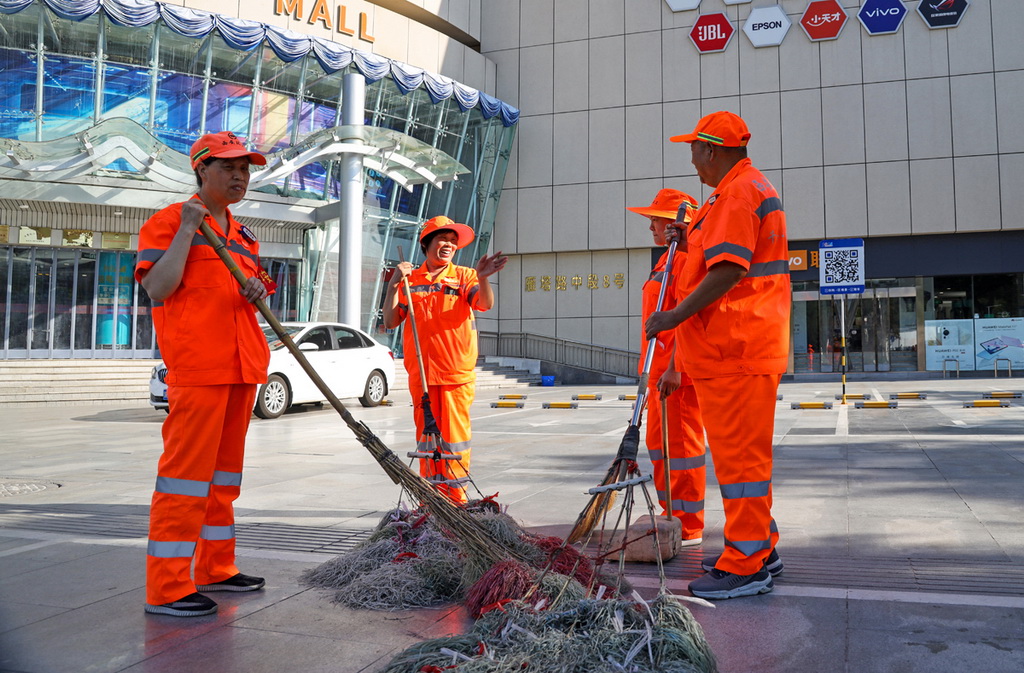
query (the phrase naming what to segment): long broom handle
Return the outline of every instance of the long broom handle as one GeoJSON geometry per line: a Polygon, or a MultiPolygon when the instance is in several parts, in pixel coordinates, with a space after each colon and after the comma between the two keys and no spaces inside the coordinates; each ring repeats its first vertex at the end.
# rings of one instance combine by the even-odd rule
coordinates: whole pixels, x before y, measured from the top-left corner
{"type": "MultiPolygon", "coordinates": [[[[347,425],[360,437],[366,432],[318,374],[262,299],[256,299],[253,304],[271,327],[273,331],[295,358],[300,366],[335,410],[340,414],[347,425]]],[[[224,242],[209,226],[205,220],[200,224],[200,230],[241,287],[249,280],[238,266],[228,251],[224,242]]],[[[396,477],[391,477],[395,484],[400,483],[396,477]]]]}
{"type": "MultiPolygon", "coordinates": [[[[631,425],[637,426],[641,415],[646,405],[650,371],[654,355],[654,347],[657,339],[656,335],[648,340],[646,354],[637,392],[637,399],[631,421],[631,425]]],[[[655,309],[655,313],[661,310],[672,272],[673,259],[676,251],[678,242],[674,239],[669,246],[664,274],[655,309]]]]}
{"type": "MultiPolygon", "coordinates": [[[[428,390],[428,386],[423,361],[422,354],[414,312],[411,290],[407,277],[403,276],[402,280],[404,292],[408,306],[408,311],[409,321],[412,332],[415,349],[422,388],[425,394],[428,390]]],[[[398,249],[400,261],[404,262],[404,254],[400,245],[398,249]]]]}
{"type": "Polygon", "coordinates": [[[662,455],[665,486],[666,518],[669,522],[673,519],[671,485],[669,434],[667,412],[667,398],[662,395],[660,399],[662,444],[663,444],[662,455]]]}

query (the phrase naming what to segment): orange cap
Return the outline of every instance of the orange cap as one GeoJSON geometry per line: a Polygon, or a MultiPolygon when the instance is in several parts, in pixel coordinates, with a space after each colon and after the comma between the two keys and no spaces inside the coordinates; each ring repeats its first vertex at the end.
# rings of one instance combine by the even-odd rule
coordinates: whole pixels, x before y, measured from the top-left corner
{"type": "Polygon", "coordinates": [[[461,249],[470,244],[474,240],[475,235],[472,229],[465,224],[457,223],[445,216],[436,216],[426,221],[420,234],[419,239],[421,242],[430,235],[442,230],[449,230],[455,232],[457,236],[457,248],[461,249]]]}
{"type": "Polygon", "coordinates": [[[741,117],[728,111],[718,111],[703,117],[697,124],[693,133],[673,136],[669,139],[673,142],[682,142],[691,143],[695,141],[701,141],[724,147],[746,147],[751,136],[747,126],[741,117]]]}
{"type": "Polygon", "coordinates": [[[227,158],[248,157],[252,164],[263,166],[267,163],[266,158],[261,154],[250,150],[245,147],[243,140],[232,132],[224,131],[223,132],[207,134],[200,137],[192,146],[190,152],[190,160],[193,171],[203,161],[210,158],[227,158]]]}
{"type": "Polygon", "coordinates": [[[696,209],[698,205],[695,199],[688,194],[674,189],[662,189],[657,194],[649,207],[627,207],[627,210],[649,217],[660,217],[679,221],[678,216],[682,210],[696,209]]]}

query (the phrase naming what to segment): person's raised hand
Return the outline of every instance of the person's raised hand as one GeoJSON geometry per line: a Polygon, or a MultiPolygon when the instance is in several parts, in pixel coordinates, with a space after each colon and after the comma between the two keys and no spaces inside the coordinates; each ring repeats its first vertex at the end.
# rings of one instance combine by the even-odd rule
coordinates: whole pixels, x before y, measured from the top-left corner
{"type": "Polygon", "coordinates": [[[493,255],[489,256],[485,255],[481,257],[476,266],[477,276],[482,279],[486,278],[500,271],[505,266],[508,261],[508,256],[503,256],[500,250],[493,255]]]}

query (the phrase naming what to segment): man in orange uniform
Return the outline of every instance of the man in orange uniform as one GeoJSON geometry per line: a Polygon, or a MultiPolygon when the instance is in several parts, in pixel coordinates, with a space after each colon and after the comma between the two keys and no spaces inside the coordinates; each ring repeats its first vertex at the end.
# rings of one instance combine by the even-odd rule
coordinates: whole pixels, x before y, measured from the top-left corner
{"type": "Polygon", "coordinates": [[[164,208],[147,221],[141,229],[136,277],[153,300],[153,316],[158,342],[167,368],[169,413],[163,425],[164,450],[159,462],[157,482],[151,506],[147,566],[146,612],[184,617],[211,614],[218,605],[198,591],[250,591],[262,588],[264,579],[243,574],[236,568],[233,501],[239,496],[245,439],[258,384],[266,382],[269,350],[251,304],[269,293],[259,278],[258,243],[252,233],[233,218],[228,206],[242,200],[248,188],[250,164],[266,165],[264,156],[248,150],[234,133],[205,134],[192,146],[190,156],[200,189],[190,200],[164,208]],[[250,278],[241,288],[198,228],[204,220],[221,237],[238,265],[250,278]],[[194,582],[189,571],[195,557],[194,582]]]}
{"type": "MultiPolygon", "coordinates": [[[[466,476],[471,456],[471,429],[469,411],[475,395],[475,366],[479,354],[473,310],[486,311],[494,305],[494,294],[488,278],[502,269],[508,260],[500,251],[491,256],[483,255],[474,269],[453,264],[452,259],[457,250],[469,245],[475,237],[472,228],[438,215],[426,222],[418,239],[426,261],[416,270],[408,261],[398,264],[384,303],[384,325],[391,330],[407,319],[409,309],[401,289],[403,279],[408,278],[411,288],[413,307],[427,383],[428,398],[441,435],[442,453],[459,454],[460,460],[420,459],[420,474],[438,484],[438,490],[456,502],[463,503],[467,500],[463,483],[453,483],[466,476]]],[[[423,437],[424,413],[419,401],[423,395],[413,331],[407,328],[404,333],[403,349],[418,436],[423,437]]],[[[419,451],[431,451],[432,447],[420,446],[419,451]]]]}
{"type": "MultiPolygon", "coordinates": [[[[654,469],[654,480],[661,505],[665,512],[671,511],[682,523],[682,547],[701,544],[704,525],[704,501],[706,474],[704,432],[694,386],[675,358],[675,331],[668,330],[658,334],[650,369],[647,411],[646,443],[654,469]],[[668,428],[669,460],[666,467],[663,441],[663,423],[668,428]],[[669,492],[665,491],[666,468],[670,479],[669,492]],[[666,417],[662,417],[662,398],[666,406],[666,417]]],[[[654,243],[659,246],[666,246],[666,227],[675,221],[678,214],[682,214],[687,222],[698,205],[691,195],[673,189],[661,189],[650,206],[626,208],[649,218],[654,243]]],[[[687,254],[677,250],[672,260],[671,278],[666,278],[668,251],[663,254],[652,270],[650,278],[643,286],[642,303],[642,321],[646,321],[655,310],[662,285],[667,284],[661,310],[670,310],[678,303],[673,281],[680,273],[687,254]]],[[[648,342],[646,338],[641,341],[640,374],[647,356],[648,342]]]]}
{"type": "Polygon", "coordinates": [[[785,217],[777,191],[747,157],[746,147],[751,135],[744,121],[732,112],[716,112],[701,119],[693,133],[672,137],[671,141],[691,144],[691,160],[702,182],[716,189],[692,219],[686,231],[688,254],[679,282],[682,301],[672,310],[653,314],[647,321],[648,336],[676,327],[677,344],[688,375],[693,379],[725,508],[725,549],[719,557],[704,560],[707,574],[689,583],[690,592],[700,597],[718,599],[769,593],[774,587],[772,576],[783,570],[775,548],[779,535],[772,515],[772,446],[777,388],[788,361],[791,294],[785,217]]]}

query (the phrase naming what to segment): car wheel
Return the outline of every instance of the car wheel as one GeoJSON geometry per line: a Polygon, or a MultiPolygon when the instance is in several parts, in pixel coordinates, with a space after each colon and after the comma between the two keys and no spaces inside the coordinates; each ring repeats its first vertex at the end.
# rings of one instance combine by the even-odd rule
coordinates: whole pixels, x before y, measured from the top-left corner
{"type": "Polygon", "coordinates": [[[373,407],[379,405],[384,398],[386,391],[386,382],[382,373],[375,369],[369,376],[364,387],[364,394],[358,399],[363,407],[373,407]]]}
{"type": "Polygon", "coordinates": [[[254,412],[259,418],[272,419],[280,416],[290,407],[290,391],[284,378],[277,374],[273,374],[268,377],[267,382],[260,387],[254,412]]]}

